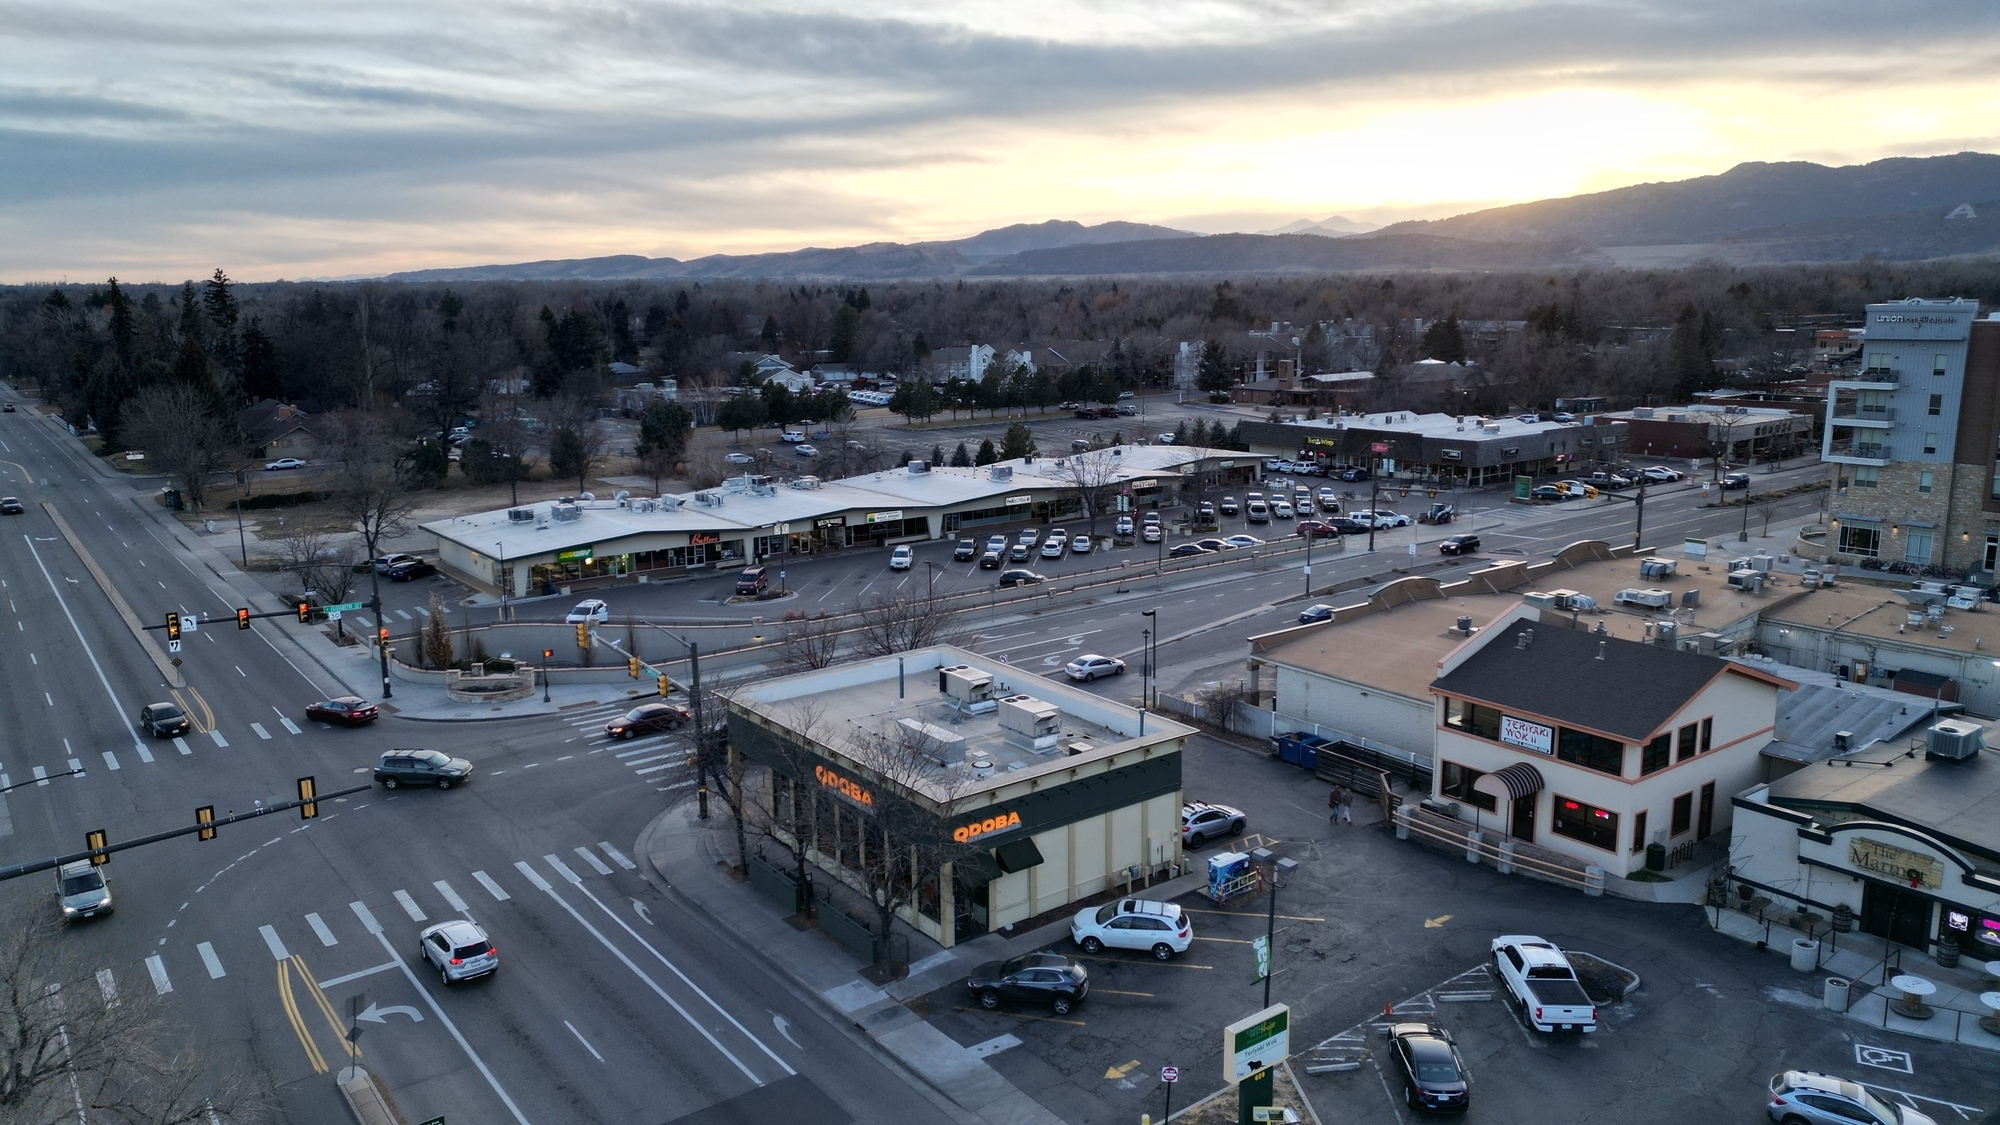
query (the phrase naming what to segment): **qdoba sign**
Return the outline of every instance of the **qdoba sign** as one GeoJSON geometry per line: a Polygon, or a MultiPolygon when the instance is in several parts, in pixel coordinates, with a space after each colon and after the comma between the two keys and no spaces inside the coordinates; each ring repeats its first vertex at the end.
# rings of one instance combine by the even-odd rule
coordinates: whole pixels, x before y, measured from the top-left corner
{"type": "Polygon", "coordinates": [[[983,836],[1022,826],[1021,816],[1016,810],[983,818],[955,828],[953,832],[954,841],[962,844],[983,836]]]}

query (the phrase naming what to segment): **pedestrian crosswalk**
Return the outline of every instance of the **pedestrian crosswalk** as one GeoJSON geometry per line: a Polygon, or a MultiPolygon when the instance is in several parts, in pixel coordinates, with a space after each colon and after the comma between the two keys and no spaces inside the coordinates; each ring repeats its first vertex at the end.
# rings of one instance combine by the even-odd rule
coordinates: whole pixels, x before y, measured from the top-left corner
{"type": "Polygon", "coordinates": [[[564,714],[565,722],[578,730],[590,734],[588,755],[610,755],[631,771],[634,776],[660,793],[694,787],[696,783],[691,732],[686,729],[641,736],[628,740],[612,738],[603,729],[609,721],[630,709],[625,703],[589,707],[564,714]]]}
{"type": "MultiPolygon", "coordinates": [[[[516,902],[516,895],[485,869],[465,873],[480,890],[468,898],[448,879],[433,880],[428,887],[392,888],[384,899],[349,901],[346,911],[308,912],[294,918],[247,924],[234,932],[210,934],[190,947],[167,945],[142,960],[147,979],[156,994],[164,996],[176,991],[175,977],[216,980],[263,964],[264,954],[277,963],[291,960],[296,950],[335,950],[365,935],[393,934],[404,925],[399,918],[385,927],[381,917],[395,917],[397,909],[409,918],[413,945],[415,930],[437,918],[473,917],[492,904],[516,902]],[[377,912],[394,904],[386,916],[377,912]]],[[[539,863],[523,860],[500,872],[501,878],[521,877],[517,889],[545,893],[560,885],[581,886],[587,878],[599,878],[636,870],[637,864],[606,840],[592,847],[580,846],[568,849],[574,863],[552,851],[537,858],[539,863]]],[[[118,967],[106,965],[95,970],[99,985],[107,997],[116,995],[118,967]]]]}

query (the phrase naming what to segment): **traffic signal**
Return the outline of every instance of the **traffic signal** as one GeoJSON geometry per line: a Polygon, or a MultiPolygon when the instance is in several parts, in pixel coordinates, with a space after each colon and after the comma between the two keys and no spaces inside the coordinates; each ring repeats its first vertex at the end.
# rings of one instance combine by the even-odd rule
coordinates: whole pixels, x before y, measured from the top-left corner
{"type": "Polygon", "coordinates": [[[637,679],[640,675],[640,670],[641,662],[638,657],[628,657],[628,670],[631,677],[637,679]]]}
{"type": "Polygon", "coordinates": [[[310,604],[306,602],[301,602],[297,604],[298,620],[302,623],[310,623],[311,609],[310,604]]]}
{"type": "Polygon", "coordinates": [[[664,697],[669,696],[671,689],[671,684],[668,676],[664,674],[660,674],[657,678],[657,691],[659,696],[664,697]]]}
{"type": "Polygon", "coordinates": [[[588,625],[584,623],[578,623],[576,626],[577,647],[581,648],[588,648],[589,644],[588,625]]]}
{"type": "Polygon", "coordinates": [[[385,647],[389,644],[389,630],[387,626],[381,626],[378,630],[378,640],[381,645],[385,647]]]}
{"type": "Polygon", "coordinates": [[[104,830],[100,829],[87,832],[86,837],[86,847],[93,853],[90,857],[91,865],[105,865],[110,857],[102,852],[108,845],[108,833],[104,830]]]}
{"type": "Polygon", "coordinates": [[[301,820],[309,820],[317,817],[316,794],[316,782],[312,776],[297,778],[298,799],[304,803],[300,807],[301,820]]]}
{"type": "Polygon", "coordinates": [[[173,611],[166,614],[166,627],[167,637],[170,642],[178,642],[182,635],[182,628],[179,615],[173,611]]]}
{"type": "Polygon", "coordinates": [[[545,648],[542,653],[545,665],[552,661],[554,649],[550,648],[545,648]]]}
{"type": "Polygon", "coordinates": [[[239,608],[236,612],[237,623],[240,630],[246,630],[250,628],[251,612],[248,608],[239,608]]]}
{"type": "Polygon", "coordinates": [[[214,826],[215,817],[213,806],[204,806],[197,808],[195,815],[198,825],[202,825],[197,835],[198,840],[205,841],[215,839],[217,830],[214,826]]]}

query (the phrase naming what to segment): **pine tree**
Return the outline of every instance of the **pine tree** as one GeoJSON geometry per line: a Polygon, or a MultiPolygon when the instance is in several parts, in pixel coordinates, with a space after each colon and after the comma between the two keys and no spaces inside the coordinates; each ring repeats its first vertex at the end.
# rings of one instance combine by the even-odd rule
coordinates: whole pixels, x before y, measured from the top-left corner
{"type": "Polygon", "coordinates": [[[269,336],[261,329],[260,317],[252,316],[243,331],[241,344],[242,382],[245,395],[252,402],[283,397],[282,379],[279,372],[276,348],[269,336]]]}
{"type": "Polygon", "coordinates": [[[965,442],[961,441],[954,450],[951,456],[950,463],[951,467],[972,467],[973,463],[970,452],[965,442]]]}
{"type": "Polygon", "coordinates": [[[1204,343],[1198,366],[1197,385],[1201,390],[1211,393],[1226,392],[1234,382],[1233,374],[1229,369],[1226,353],[1218,341],[1211,339],[1204,343]]]}
{"type": "Polygon", "coordinates": [[[983,438],[974,457],[974,465],[979,466],[986,466],[995,463],[999,457],[991,438],[983,438]]]}
{"type": "Polygon", "coordinates": [[[1467,355],[1462,333],[1455,316],[1448,316],[1445,320],[1434,323],[1425,330],[1422,343],[1424,353],[1427,357],[1450,363],[1462,363],[1467,355]]]}
{"type": "Polygon", "coordinates": [[[133,346],[135,331],[134,316],[131,302],[119,285],[117,278],[113,276],[108,280],[109,290],[106,299],[106,303],[110,311],[109,329],[114,350],[119,362],[129,369],[133,363],[133,346]]]}
{"type": "Polygon", "coordinates": [[[1000,459],[1008,459],[1021,458],[1036,455],[1038,451],[1031,432],[1023,423],[1014,422],[1005,430],[1000,451],[1000,459]]]}

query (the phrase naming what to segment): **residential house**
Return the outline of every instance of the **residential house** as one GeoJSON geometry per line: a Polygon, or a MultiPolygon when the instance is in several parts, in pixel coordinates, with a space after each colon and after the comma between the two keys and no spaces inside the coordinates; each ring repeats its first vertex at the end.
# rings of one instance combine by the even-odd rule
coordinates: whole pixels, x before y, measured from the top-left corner
{"type": "Polygon", "coordinates": [[[236,418],[238,426],[246,436],[253,457],[269,460],[293,456],[308,461],[323,445],[323,439],[309,425],[309,414],[296,406],[271,400],[263,400],[238,412],[236,418]]]}

